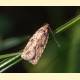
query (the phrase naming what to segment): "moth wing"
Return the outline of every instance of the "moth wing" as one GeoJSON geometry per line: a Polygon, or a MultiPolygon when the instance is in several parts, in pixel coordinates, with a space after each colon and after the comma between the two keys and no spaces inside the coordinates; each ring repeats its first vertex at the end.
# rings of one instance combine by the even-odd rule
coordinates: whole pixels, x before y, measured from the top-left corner
{"type": "Polygon", "coordinates": [[[42,55],[43,52],[45,48],[48,41],[49,34],[47,32],[47,36],[45,36],[45,35],[40,38],[42,39],[39,39],[37,45],[35,46],[36,50],[36,53],[34,58],[28,61],[33,64],[34,64],[34,65],[38,63],[38,61],[42,55]]]}
{"type": "Polygon", "coordinates": [[[35,51],[34,46],[35,46],[37,45],[33,43],[35,42],[34,36],[30,38],[29,41],[24,49],[22,55],[21,56],[24,60],[28,60],[27,61],[32,59],[35,55],[35,51]],[[33,39],[34,39],[34,40],[33,41],[33,39]]]}
{"type": "Polygon", "coordinates": [[[48,39],[48,34],[49,36],[48,31],[48,24],[47,24],[37,30],[35,34],[30,38],[28,43],[27,44],[24,50],[23,51],[22,55],[21,56],[24,60],[28,61],[33,64],[35,65],[35,63],[36,65],[43,52],[46,46],[48,39]]]}

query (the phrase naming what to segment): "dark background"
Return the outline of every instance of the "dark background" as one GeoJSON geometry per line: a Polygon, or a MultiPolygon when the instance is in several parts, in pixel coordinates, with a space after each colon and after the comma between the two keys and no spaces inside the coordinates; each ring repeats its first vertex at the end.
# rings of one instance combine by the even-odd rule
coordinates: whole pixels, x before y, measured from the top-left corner
{"type": "MultiPolygon", "coordinates": [[[[31,36],[40,26],[41,25],[45,23],[45,22],[49,23],[51,28],[53,29],[51,30],[54,30],[59,26],[65,23],[74,17],[78,14],[79,14],[80,8],[80,7],[70,6],[66,7],[68,6],[55,6],[51,7],[47,6],[43,7],[35,6],[23,6],[25,7],[20,6],[16,7],[15,5],[14,7],[12,6],[6,7],[0,6],[0,41],[5,41],[3,40],[8,39],[14,37],[18,37],[22,36],[29,35],[31,36]]],[[[62,50],[59,54],[58,56],[61,61],[55,64],[57,64],[54,68],[51,64],[51,67],[45,65],[45,67],[41,68],[37,66],[37,67],[34,68],[34,67],[27,63],[26,70],[24,66],[24,63],[26,62],[23,61],[17,64],[5,71],[6,72],[34,72],[32,73],[39,72],[68,72],[65,70],[67,62],[67,58],[65,54],[64,53],[65,51],[66,53],[65,49],[63,49],[63,53],[62,50]],[[47,68],[45,71],[46,66],[47,68]],[[61,56],[60,54],[62,52],[61,56]]],[[[18,51],[22,49],[24,47],[25,41],[20,42],[17,46],[17,44],[12,46],[13,47],[6,48],[6,46],[3,50],[3,46],[1,43],[0,50],[1,54],[5,53],[9,53],[18,51]]],[[[64,38],[63,39],[62,41],[60,40],[61,42],[65,41],[66,38],[68,37],[65,35],[69,35],[68,32],[66,32],[64,33],[58,38],[60,39],[64,38]]],[[[77,70],[73,72],[77,72],[80,71],[80,69],[77,70]]],[[[52,60],[50,63],[52,64],[51,62],[53,62],[52,60]]],[[[57,49],[56,47],[55,51],[57,49]]],[[[47,52],[49,51],[48,49],[47,52]]],[[[52,42],[51,44],[53,44],[52,42]]],[[[44,56],[43,58],[45,58],[44,56]]],[[[65,43],[66,45],[66,42],[65,43]]]]}
{"type": "Polygon", "coordinates": [[[76,12],[79,7],[59,7],[61,6],[55,7],[40,7],[38,6],[34,7],[36,6],[32,7],[34,6],[28,7],[30,6],[21,7],[17,6],[19,7],[0,7],[0,20],[1,22],[0,27],[0,31],[1,35],[0,33],[1,37],[3,35],[5,37],[13,36],[22,35],[28,34],[34,32],[34,30],[37,30],[35,29],[46,22],[48,22],[50,25],[55,27],[65,23],[66,22],[74,16],[75,16],[76,12]]]}

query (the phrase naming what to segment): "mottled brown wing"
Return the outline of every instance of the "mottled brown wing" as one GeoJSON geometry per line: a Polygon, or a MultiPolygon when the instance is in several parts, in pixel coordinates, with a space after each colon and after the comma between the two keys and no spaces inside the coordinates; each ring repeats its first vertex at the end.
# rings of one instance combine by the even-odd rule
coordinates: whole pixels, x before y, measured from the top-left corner
{"type": "Polygon", "coordinates": [[[49,36],[48,31],[49,30],[48,27],[50,25],[46,24],[45,25],[41,27],[41,28],[37,30],[35,34],[31,37],[24,50],[23,51],[22,55],[21,56],[23,59],[28,61],[33,64],[37,64],[37,63],[43,52],[46,46],[48,39],[48,34],[49,36]]]}
{"type": "Polygon", "coordinates": [[[39,41],[38,39],[38,42],[36,46],[35,47],[35,57],[32,57],[34,58],[28,61],[33,64],[37,64],[37,63],[41,56],[46,46],[48,39],[48,35],[47,33],[47,37],[43,36],[42,37],[39,41]]]}

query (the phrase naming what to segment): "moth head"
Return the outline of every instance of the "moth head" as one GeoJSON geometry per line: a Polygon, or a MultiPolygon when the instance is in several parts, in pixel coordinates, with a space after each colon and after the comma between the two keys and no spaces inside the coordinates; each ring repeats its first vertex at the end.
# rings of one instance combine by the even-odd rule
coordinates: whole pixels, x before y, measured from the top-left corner
{"type": "Polygon", "coordinates": [[[48,33],[49,29],[49,24],[44,24],[43,27],[40,28],[40,30],[46,33],[48,33]]]}

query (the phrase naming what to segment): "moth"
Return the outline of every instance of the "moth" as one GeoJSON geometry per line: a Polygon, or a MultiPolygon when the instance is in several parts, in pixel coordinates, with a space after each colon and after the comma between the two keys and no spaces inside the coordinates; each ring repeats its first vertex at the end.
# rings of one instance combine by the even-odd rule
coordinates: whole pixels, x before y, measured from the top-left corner
{"type": "Polygon", "coordinates": [[[45,48],[48,41],[49,33],[48,34],[49,30],[49,24],[46,23],[46,24],[40,27],[33,35],[29,40],[21,55],[21,58],[29,62],[34,65],[38,63],[38,61],[40,58],[45,48]]]}

